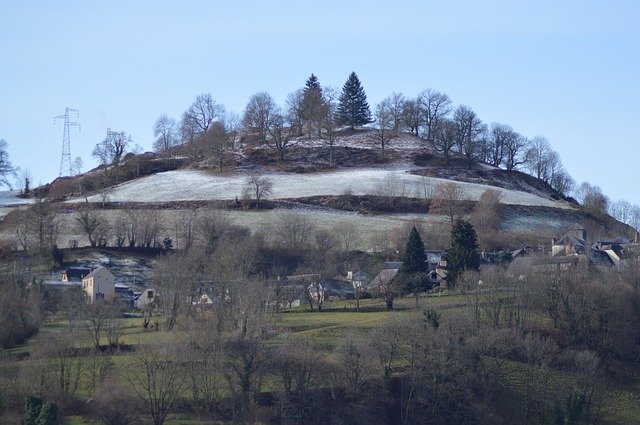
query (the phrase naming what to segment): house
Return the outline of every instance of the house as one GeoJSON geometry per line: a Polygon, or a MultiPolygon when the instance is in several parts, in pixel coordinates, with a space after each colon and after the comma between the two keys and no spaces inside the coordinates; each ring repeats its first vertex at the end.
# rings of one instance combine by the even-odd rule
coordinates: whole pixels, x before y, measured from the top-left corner
{"type": "Polygon", "coordinates": [[[206,293],[202,293],[198,299],[192,302],[193,305],[197,307],[209,307],[213,306],[214,302],[212,298],[206,293]]]}
{"type": "Polygon", "coordinates": [[[347,274],[347,278],[351,283],[354,289],[359,290],[365,287],[369,281],[369,277],[365,272],[361,271],[356,272],[348,271],[347,274]]]}
{"type": "Polygon", "coordinates": [[[111,300],[115,298],[115,277],[106,267],[101,267],[92,271],[82,279],[82,289],[86,294],[88,302],[92,303],[98,300],[111,300]]]}
{"type": "Polygon", "coordinates": [[[385,262],[383,269],[374,278],[368,286],[367,288],[370,292],[377,293],[386,293],[389,285],[396,276],[402,266],[402,262],[385,262]]]}
{"type": "Polygon", "coordinates": [[[134,301],[134,307],[140,310],[145,310],[145,309],[154,307],[157,300],[157,296],[155,288],[147,288],[140,294],[137,297],[134,301]]]}
{"type": "Polygon", "coordinates": [[[561,238],[557,241],[554,237],[552,240],[551,255],[552,257],[585,254],[586,250],[586,230],[581,226],[575,225],[561,238]]]}

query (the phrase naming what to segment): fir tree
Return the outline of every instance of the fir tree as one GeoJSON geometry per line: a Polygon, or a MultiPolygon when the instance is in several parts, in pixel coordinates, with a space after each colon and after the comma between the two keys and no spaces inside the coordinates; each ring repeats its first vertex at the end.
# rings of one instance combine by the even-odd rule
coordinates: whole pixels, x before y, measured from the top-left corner
{"type": "Polygon", "coordinates": [[[309,132],[309,136],[311,136],[312,127],[315,126],[318,132],[318,137],[321,137],[321,123],[323,118],[326,113],[326,106],[322,89],[317,77],[313,74],[306,80],[305,86],[302,91],[301,110],[302,119],[307,125],[309,132]]]}
{"type": "Polygon", "coordinates": [[[450,286],[454,285],[457,279],[464,270],[478,270],[480,263],[480,257],[478,252],[477,235],[472,225],[467,221],[463,219],[458,219],[454,224],[451,233],[451,243],[447,258],[447,281],[450,286]]]}
{"type": "Polygon", "coordinates": [[[427,259],[423,242],[415,226],[414,226],[411,231],[405,247],[405,251],[402,259],[403,263],[401,271],[400,281],[407,292],[413,292],[415,297],[416,307],[419,307],[419,294],[424,288],[424,283],[426,279],[427,265],[426,261],[427,259]]]}
{"type": "Polygon", "coordinates": [[[355,72],[352,72],[343,87],[339,99],[339,104],[337,110],[338,123],[341,125],[349,125],[352,130],[356,126],[364,125],[371,122],[371,114],[365,92],[355,72]]]}
{"type": "Polygon", "coordinates": [[[411,231],[405,247],[402,269],[403,273],[407,275],[417,273],[426,272],[427,268],[425,248],[420,236],[415,226],[414,226],[411,231]]]}

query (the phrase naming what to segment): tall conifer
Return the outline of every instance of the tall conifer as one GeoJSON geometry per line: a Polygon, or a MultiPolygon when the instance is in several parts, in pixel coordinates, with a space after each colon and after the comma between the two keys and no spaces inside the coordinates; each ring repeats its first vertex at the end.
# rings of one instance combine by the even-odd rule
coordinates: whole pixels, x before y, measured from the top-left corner
{"type": "Polygon", "coordinates": [[[339,104],[337,110],[338,123],[341,125],[349,125],[352,130],[356,126],[364,125],[371,122],[371,112],[367,100],[365,92],[355,72],[352,72],[343,87],[339,99],[339,104]]]}

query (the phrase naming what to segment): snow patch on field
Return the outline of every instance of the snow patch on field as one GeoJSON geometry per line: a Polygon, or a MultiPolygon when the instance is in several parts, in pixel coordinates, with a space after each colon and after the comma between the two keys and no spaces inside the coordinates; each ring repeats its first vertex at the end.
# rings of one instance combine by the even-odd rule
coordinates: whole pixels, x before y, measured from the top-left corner
{"type": "MultiPolygon", "coordinates": [[[[489,186],[414,175],[402,170],[368,169],[358,169],[321,173],[296,174],[288,173],[268,173],[263,175],[273,181],[273,190],[272,199],[286,199],[313,196],[339,195],[349,190],[353,195],[379,194],[394,196],[419,196],[424,193],[431,193],[439,183],[451,183],[461,187],[464,199],[476,201],[489,186]]],[[[240,198],[247,176],[243,174],[235,174],[220,176],[201,171],[187,170],[179,170],[155,174],[116,186],[109,194],[109,201],[114,202],[140,202],[155,203],[177,201],[216,200],[230,200],[240,198]]],[[[552,207],[559,208],[572,208],[566,204],[525,192],[491,187],[501,192],[503,204],[552,207]]],[[[100,195],[89,196],[89,202],[102,202],[100,195]]],[[[76,198],[73,202],[80,202],[81,198],[76,198]]]]}

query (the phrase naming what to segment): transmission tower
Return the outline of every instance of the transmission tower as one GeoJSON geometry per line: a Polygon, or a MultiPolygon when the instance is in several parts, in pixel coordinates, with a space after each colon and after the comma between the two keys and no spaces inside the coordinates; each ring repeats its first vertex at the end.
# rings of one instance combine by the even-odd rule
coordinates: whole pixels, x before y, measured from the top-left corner
{"type": "Polygon", "coordinates": [[[78,110],[66,107],[64,115],[59,115],[54,117],[54,125],[58,119],[63,119],[64,121],[63,140],[61,162],[60,167],[60,176],[70,176],[73,174],[70,147],[70,127],[78,127],[79,132],[81,129],[79,123],[70,121],[69,116],[70,112],[76,112],[76,118],[79,118],[79,114],[78,110]]]}

